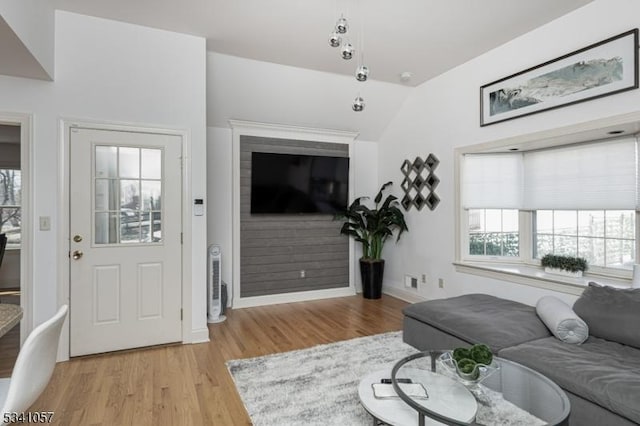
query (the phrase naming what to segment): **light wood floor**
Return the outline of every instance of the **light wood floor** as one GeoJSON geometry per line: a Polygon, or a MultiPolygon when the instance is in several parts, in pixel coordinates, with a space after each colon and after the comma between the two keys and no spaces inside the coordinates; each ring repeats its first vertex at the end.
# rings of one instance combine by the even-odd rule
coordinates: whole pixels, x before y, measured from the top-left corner
{"type": "Polygon", "coordinates": [[[55,411],[54,423],[64,425],[249,425],[250,421],[225,365],[225,361],[299,349],[347,339],[401,329],[402,318],[401,311],[406,303],[388,296],[378,300],[366,300],[360,296],[228,311],[227,322],[209,325],[211,341],[205,344],[169,346],[79,358],[57,365],[52,379],[43,396],[32,406],[30,411],[55,411]]]}

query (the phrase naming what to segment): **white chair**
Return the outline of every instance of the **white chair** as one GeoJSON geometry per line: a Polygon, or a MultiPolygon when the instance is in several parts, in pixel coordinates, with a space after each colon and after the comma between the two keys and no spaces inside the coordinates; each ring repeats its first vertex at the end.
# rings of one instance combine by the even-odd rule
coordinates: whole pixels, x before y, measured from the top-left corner
{"type": "Polygon", "coordinates": [[[0,424],[4,417],[4,413],[24,412],[34,403],[46,387],[52,375],[55,366],[61,329],[68,311],[68,305],[63,305],[54,316],[34,329],[25,341],[18,354],[11,378],[0,379],[0,404],[2,404],[2,413],[0,424]]]}

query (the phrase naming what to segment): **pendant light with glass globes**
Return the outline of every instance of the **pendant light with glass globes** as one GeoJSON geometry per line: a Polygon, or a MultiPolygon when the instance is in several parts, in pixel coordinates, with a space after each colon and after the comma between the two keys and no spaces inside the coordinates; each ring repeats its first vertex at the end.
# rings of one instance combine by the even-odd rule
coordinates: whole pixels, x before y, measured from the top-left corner
{"type": "MultiPolygon", "coordinates": [[[[329,45],[335,48],[340,47],[340,51],[341,57],[345,60],[351,60],[356,53],[356,51],[348,38],[344,35],[348,33],[349,27],[348,21],[342,13],[336,23],[334,29],[329,38],[329,45]]],[[[369,68],[364,63],[364,35],[364,19],[362,19],[362,23],[360,28],[358,64],[355,74],[357,82],[363,82],[367,81],[369,74],[369,68]]],[[[360,112],[364,110],[365,106],[364,100],[359,93],[354,100],[352,106],[353,111],[360,112]]]]}

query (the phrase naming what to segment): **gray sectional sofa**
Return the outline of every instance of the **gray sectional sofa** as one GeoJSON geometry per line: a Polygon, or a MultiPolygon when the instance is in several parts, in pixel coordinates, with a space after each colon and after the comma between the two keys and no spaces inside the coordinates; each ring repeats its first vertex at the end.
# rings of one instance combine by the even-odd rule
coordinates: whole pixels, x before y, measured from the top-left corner
{"type": "MultiPolygon", "coordinates": [[[[592,335],[582,344],[568,344],[554,337],[536,313],[536,308],[519,303],[483,294],[472,294],[452,298],[422,302],[407,306],[404,310],[404,341],[420,350],[452,348],[479,343],[487,344],[500,357],[514,361],[529,367],[547,376],[564,389],[571,402],[570,425],[603,426],[640,424],[640,347],[605,339],[604,332],[598,337],[592,335]]],[[[594,290],[590,300],[582,303],[581,307],[595,312],[590,319],[596,330],[606,321],[614,334],[619,333],[621,326],[625,327],[631,340],[624,338],[635,345],[635,337],[640,343],[640,322],[629,322],[629,309],[611,305],[597,306],[592,303],[593,297],[602,299],[601,290],[594,290]],[[617,324],[610,317],[621,316],[622,323],[617,324]]],[[[631,296],[634,301],[640,297],[640,289],[631,296]]],[[[640,303],[635,306],[640,316],[640,303]]]]}

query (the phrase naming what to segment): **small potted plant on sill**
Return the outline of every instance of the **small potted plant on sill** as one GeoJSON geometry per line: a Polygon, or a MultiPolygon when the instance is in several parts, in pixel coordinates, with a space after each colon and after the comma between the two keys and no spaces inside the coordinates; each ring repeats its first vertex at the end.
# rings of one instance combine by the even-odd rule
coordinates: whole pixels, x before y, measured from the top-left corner
{"type": "Polygon", "coordinates": [[[381,297],[381,293],[384,270],[384,261],[381,257],[383,247],[388,238],[392,237],[394,231],[398,230],[396,243],[403,232],[408,231],[404,216],[396,197],[390,194],[382,201],[383,193],[393,182],[388,182],[383,185],[374,199],[375,208],[371,209],[362,203],[367,197],[359,197],[343,212],[336,215],[335,219],[347,218],[341,229],[340,234],[352,236],[358,242],[362,244],[363,257],[359,259],[363,291],[364,297],[368,299],[377,299],[381,297]]]}
{"type": "Polygon", "coordinates": [[[586,259],[578,257],[548,254],[541,259],[541,266],[545,268],[545,272],[553,274],[574,277],[582,277],[584,271],[588,268],[586,259]]]}

